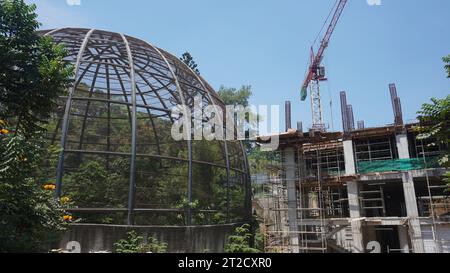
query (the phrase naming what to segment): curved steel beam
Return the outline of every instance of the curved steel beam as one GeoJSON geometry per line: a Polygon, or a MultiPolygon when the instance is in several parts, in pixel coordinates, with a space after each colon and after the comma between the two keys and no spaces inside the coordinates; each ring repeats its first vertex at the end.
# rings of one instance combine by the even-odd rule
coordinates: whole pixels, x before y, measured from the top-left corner
{"type": "Polygon", "coordinates": [[[59,31],[66,29],[67,28],[57,28],[52,30],[51,30],[43,35],[44,36],[48,36],[53,34],[59,31]]]}
{"type": "MultiPolygon", "coordinates": [[[[192,142],[191,137],[187,140],[188,150],[188,196],[187,196],[189,204],[192,203],[192,193],[193,177],[193,173],[192,150],[192,142]]],[[[177,76],[173,70],[169,62],[165,56],[161,52],[158,48],[154,46],[147,42],[143,42],[148,45],[160,55],[162,59],[166,64],[169,70],[172,75],[179,93],[180,99],[183,105],[185,106],[187,105],[177,76]]],[[[192,222],[192,213],[190,205],[187,210],[187,225],[190,226],[192,222]]]]}
{"type": "MultiPolygon", "coordinates": [[[[63,123],[61,141],[61,147],[62,149],[59,156],[57,171],[56,180],[56,195],[58,198],[61,197],[62,189],[61,190],[62,184],[62,180],[64,169],[64,151],[66,147],[67,137],[68,132],[70,111],[72,103],[72,98],[76,89],[77,85],[78,84],[74,84],[70,90],[66,104],[65,111],[63,119],[63,123]]],[[[95,30],[96,29],[90,29],[87,33],[79,50],[75,67],[75,75],[74,79],[77,80],[79,74],[79,70],[83,55],[89,41],[90,37],[95,30]]]]}
{"type": "Polygon", "coordinates": [[[128,208],[127,225],[134,225],[134,214],[135,198],[136,176],[136,159],[137,129],[137,119],[136,86],[134,66],[134,62],[131,49],[125,35],[121,34],[121,36],[125,44],[126,50],[127,50],[130,72],[131,90],[132,94],[131,98],[132,102],[132,120],[131,124],[132,130],[131,164],[130,169],[130,184],[129,189],[128,208]]]}

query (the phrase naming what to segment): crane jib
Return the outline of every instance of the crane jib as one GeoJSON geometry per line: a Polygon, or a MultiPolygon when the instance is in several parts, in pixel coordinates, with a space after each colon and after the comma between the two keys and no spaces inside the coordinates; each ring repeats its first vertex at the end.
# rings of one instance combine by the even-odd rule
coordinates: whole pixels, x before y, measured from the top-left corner
{"type": "Polygon", "coordinates": [[[316,55],[312,55],[311,65],[308,70],[309,70],[308,74],[302,87],[301,94],[302,101],[305,101],[307,96],[307,89],[312,79],[312,75],[316,73],[323,59],[323,55],[328,45],[333,32],[345,7],[348,0],[340,0],[334,12],[333,18],[331,20],[325,35],[322,41],[321,40],[321,45],[316,55]]]}

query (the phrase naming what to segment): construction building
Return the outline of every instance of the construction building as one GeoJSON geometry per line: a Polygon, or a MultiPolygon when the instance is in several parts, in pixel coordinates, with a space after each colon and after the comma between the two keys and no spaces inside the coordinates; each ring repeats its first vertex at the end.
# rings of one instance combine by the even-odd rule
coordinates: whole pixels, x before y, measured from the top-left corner
{"type": "Polygon", "coordinates": [[[286,113],[286,132],[279,135],[280,141],[280,148],[271,154],[269,163],[266,167],[266,173],[255,176],[253,183],[257,185],[254,200],[254,209],[262,219],[262,229],[265,236],[266,252],[299,253],[316,253],[341,252],[364,253],[450,253],[450,203],[448,187],[443,180],[443,176],[447,170],[439,167],[437,160],[446,147],[430,146],[424,141],[417,140],[417,134],[414,128],[416,124],[403,124],[400,100],[396,93],[395,85],[390,85],[395,120],[394,124],[376,128],[364,128],[364,122],[358,122],[358,128],[355,128],[352,107],[347,104],[345,92],[340,93],[344,132],[329,132],[313,130],[305,134],[300,123],[297,130],[290,129],[290,113],[286,113]]]}

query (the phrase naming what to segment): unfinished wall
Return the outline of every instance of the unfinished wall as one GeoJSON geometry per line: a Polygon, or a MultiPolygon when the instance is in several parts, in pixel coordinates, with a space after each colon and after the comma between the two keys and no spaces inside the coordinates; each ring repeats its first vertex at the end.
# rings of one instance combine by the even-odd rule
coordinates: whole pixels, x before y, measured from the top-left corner
{"type": "Polygon", "coordinates": [[[445,170],[438,165],[436,160],[442,151],[440,147],[429,148],[426,142],[417,141],[411,124],[406,126],[390,126],[357,130],[341,134],[313,132],[306,134],[301,132],[280,134],[280,150],[291,151],[290,161],[280,159],[276,164],[278,170],[285,174],[268,184],[278,185],[283,191],[273,191],[267,197],[273,206],[265,210],[288,214],[287,204],[289,200],[291,212],[298,211],[288,222],[286,217],[265,217],[267,251],[281,249],[286,252],[318,253],[327,252],[381,253],[398,253],[449,252],[450,240],[450,196],[446,190],[448,186],[442,180],[445,170]],[[288,235],[299,237],[299,242],[287,241],[288,235]],[[288,233],[280,227],[291,225],[288,233]],[[437,232],[429,227],[438,225],[437,232]],[[270,229],[276,223],[277,229],[270,229]],[[295,160],[291,159],[295,153],[295,160]]]}
{"type": "Polygon", "coordinates": [[[145,238],[149,237],[153,237],[168,244],[168,252],[173,253],[222,253],[225,244],[229,235],[232,234],[237,224],[206,226],[184,227],[154,226],[138,226],[134,227],[110,225],[73,224],[60,242],[60,249],[66,249],[67,243],[73,241],[81,243],[81,253],[98,252],[106,251],[111,253],[114,249],[114,243],[121,239],[126,238],[126,233],[133,230],[145,238]]]}
{"type": "Polygon", "coordinates": [[[436,243],[433,237],[432,226],[422,226],[422,235],[425,249],[425,253],[437,253],[440,247],[441,253],[450,253],[450,224],[445,225],[441,225],[437,226],[437,230],[436,234],[437,238],[436,243]]]}

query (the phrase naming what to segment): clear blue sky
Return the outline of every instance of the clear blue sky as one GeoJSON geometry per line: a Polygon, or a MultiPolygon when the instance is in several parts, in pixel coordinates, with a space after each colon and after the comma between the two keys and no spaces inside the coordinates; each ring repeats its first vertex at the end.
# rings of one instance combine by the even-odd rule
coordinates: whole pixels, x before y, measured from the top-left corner
{"type": "MultiPolygon", "coordinates": [[[[302,120],[307,128],[311,123],[310,107],[308,102],[301,102],[299,92],[308,63],[309,48],[320,29],[335,0],[107,0],[81,0],[81,6],[70,6],[63,0],[26,0],[38,4],[39,18],[45,28],[66,27],[88,27],[120,32],[146,40],[178,56],[185,51],[190,51],[199,65],[202,74],[209,83],[217,89],[222,85],[229,87],[252,85],[254,94],[251,100],[252,104],[279,104],[283,110],[285,100],[291,100],[293,107],[293,121],[302,120]]],[[[446,78],[442,60],[443,56],[450,54],[450,0],[413,1],[407,0],[382,0],[382,6],[369,6],[365,0],[350,0],[334,34],[324,61],[328,71],[329,82],[322,86],[326,121],[331,124],[329,103],[332,96],[335,129],[341,129],[339,91],[347,90],[349,103],[353,104],[356,120],[364,120],[368,127],[394,122],[388,89],[388,83],[395,82],[403,105],[405,120],[414,119],[421,104],[433,97],[443,97],[450,93],[450,79],[446,78]]]]}

